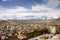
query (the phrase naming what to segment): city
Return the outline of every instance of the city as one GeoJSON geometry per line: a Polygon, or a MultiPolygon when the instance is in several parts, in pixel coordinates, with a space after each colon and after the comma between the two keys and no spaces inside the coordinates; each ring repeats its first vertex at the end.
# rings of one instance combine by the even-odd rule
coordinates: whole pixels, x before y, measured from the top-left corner
{"type": "Polygon", "coordinates": [[[0,40],[60,40],[60,0],[0,0],[0,40]]]}
{"type": "MultiPolygon", "coordinates": [[[[43,36],[45,36],[44,38],[48,40],[50,38],[51,39],[52,37],[56,35],[59,35],[60,32],[60,24],[59,23],[60,23],[59,19],[60,20],[60,18],[56,19],[52,21],[49,20],[49,22],[44,20],[44,21],[39,21],[39,20],[0,20],[0,35],[1,37],[5,37],[4,40],[34,40],[35,39],[37,40],[36,37],[39,37],[40,39],[43,40],[43,36]],[[58,23],[59,22],[59,23],[58,23]],[[57,23],[58,23],[58,24],[57,23]],[[39,36],[40,36],[40,37],[39,36]],[[35,37],[35,38],[34,38],[35,37]],[[45,37],[46,37],[46,38],[45,37]]],[[[53,39],[52,39],[53,40],[53,39]]]]}

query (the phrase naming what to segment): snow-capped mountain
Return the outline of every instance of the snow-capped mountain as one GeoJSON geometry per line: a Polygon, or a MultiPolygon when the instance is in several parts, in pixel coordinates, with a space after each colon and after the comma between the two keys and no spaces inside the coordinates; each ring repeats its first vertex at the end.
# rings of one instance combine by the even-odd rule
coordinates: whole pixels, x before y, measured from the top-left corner
{"type": "Polygon", "coordinates": [[[21,16],[23,17],[17,16],[0,16],[0,19],[3,20],[52,20],[56,18],[50,17],[50,18],[46,16],[38,16],[30,15],[28,16],[21,16]]]}

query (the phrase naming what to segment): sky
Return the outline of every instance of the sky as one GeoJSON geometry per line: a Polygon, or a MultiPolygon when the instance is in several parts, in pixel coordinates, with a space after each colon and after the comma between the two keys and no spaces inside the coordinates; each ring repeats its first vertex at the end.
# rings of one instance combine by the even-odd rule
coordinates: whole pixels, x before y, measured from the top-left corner
{"type": "Polygon", "coordinates": [[[14,17],[12,16],[20,17],[33,15],[34,16],[42,16],[55,17],[55,18],[60,17],[60,0],[0,0],[0,17],[6,17],[4,16],[9,17],[14,17]]]}

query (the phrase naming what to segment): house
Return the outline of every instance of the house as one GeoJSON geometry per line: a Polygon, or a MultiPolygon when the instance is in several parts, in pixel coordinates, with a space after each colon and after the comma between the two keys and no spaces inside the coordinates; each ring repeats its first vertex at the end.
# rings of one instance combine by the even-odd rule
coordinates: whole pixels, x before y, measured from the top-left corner
{"type": "Polygon", "coordinates": [[[49,30],[50,33],[54,34],[59,33],[60,29],[60,26],[56,25],[50,25],[48,30],[49,30]]]}

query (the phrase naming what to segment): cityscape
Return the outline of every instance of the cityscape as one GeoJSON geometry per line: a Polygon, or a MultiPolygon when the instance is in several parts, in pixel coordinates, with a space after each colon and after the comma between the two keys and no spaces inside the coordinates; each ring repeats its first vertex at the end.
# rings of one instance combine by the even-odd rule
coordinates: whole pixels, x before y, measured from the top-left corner
{"type": "Polygon", "coordinates": [[[0,0],[0,40],[60,40],[60,0],[0,0]]]}

